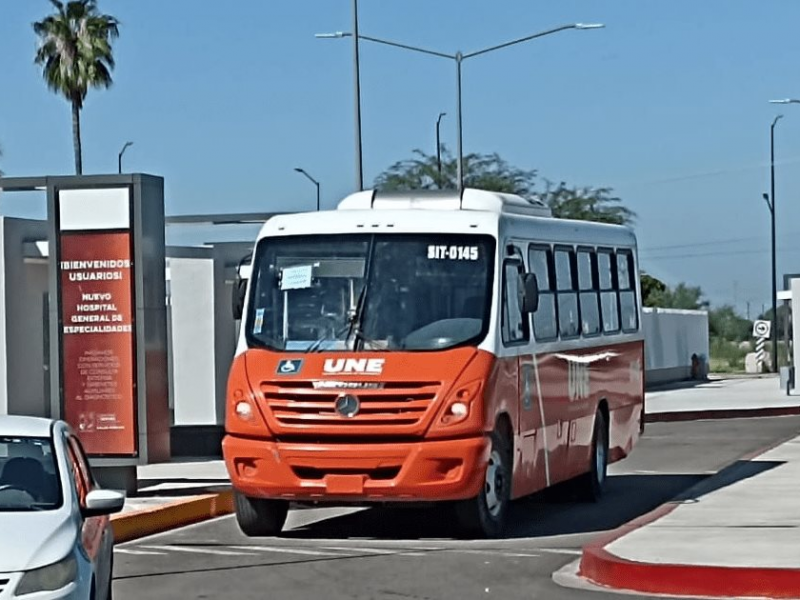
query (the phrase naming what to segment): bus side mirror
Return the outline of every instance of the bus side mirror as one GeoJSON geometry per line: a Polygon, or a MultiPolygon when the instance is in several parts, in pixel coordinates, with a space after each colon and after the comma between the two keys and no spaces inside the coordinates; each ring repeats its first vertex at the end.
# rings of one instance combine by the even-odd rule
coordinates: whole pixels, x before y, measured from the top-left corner
{"type": "Polygon", "coordinates": [[[539,301],[539,292],[538,283],[535,274],[531,273],[525,273],[521,275],[522,299],[521,305],[523,313],[533,313],[538,309],[539,301]]]}
{"type": "Polygon", "coordinates": [[[243,279],[237,277],[232,286],[232,311],[234,320],[241,320],[243,313],[245,297],[246,294],[247,280],[243,279]]]}
{"type": "Polygon", "coordinates": [[[251,263],[252,259],[252,255],[248,255],[241,259],[236,269],[236,273],[232,288],[232,312],[234,320],[241,320],[243,313],[248,281],[251,275],[252,268],[251,263]]]}

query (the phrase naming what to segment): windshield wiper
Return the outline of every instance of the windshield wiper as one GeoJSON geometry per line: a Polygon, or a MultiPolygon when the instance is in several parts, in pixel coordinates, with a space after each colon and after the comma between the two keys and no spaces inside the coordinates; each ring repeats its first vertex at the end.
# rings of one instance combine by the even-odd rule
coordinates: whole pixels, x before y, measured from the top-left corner
{"type": "Polygon", "coordinates": [[[327,332],[308,346],[306,352],[313,352],[322,351],[321,345],[326,341],[331,339],[336,340],[346,332],[345,341],[353,335],[354,329],[360,318],[360,314],[365,296],[366,289],[366,285],[364,285],[357,300],[355,308],[347,317],[347,321],[343,327],[333,332],[327,332]]]}
{"type": "Polygon", "coordinates": [[[331,340],[336,340],[340,336],[351,328],[350,320],[347,321],[349,322],[339,329],[333,332],[328,332],[310,344],[306,350],[307,353],[322,351],[321,345],[326,341],[331,340]]]}

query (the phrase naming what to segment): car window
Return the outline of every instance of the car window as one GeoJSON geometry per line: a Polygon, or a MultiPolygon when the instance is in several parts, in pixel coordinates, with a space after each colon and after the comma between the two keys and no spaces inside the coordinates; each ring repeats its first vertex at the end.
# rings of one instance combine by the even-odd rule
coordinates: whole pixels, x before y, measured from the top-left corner
{"type": "Polygon", "coordinates": [[[51,439],[47,437],[4,436],[0,438],[0,512],[9,511],[52,510],[62,506],[62,491],[51,439]]]}

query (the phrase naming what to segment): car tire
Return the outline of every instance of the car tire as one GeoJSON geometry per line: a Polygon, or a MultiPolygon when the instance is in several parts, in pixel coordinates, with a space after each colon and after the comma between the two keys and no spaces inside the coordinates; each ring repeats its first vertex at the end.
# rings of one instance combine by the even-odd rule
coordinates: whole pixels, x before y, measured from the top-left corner
{"type": "Polygon", "coordinates": [[[578,479],[578,495],[581,500],[589,502],[597,502],[602,497],[607,477],[608,457],[609,447],[608,424],[604,412],[598,409],[595,416],[589,471],[578,479]]]}
{"type": "Polygon", "coordinates": [[[249,537],[256,537],[277,536],[281,531],[287,518],[289,505],[288,501],[254,498],[246,496],[238,492],[234,492],[234,504],[237,523],[242,532],[249,537]]]}
{"type": "Polygon", "coordinates": [[[511,465],[512,453],[510,441],[496,430],[490,435],[491,443],[490,459],[486,466],[485,481],[480,493],[476,498],[460,502],[456,505],[456,515],[461,531],[466,535],[488,538],[498,538],[504,533],[511,497],[512,469],[511,465]]]}

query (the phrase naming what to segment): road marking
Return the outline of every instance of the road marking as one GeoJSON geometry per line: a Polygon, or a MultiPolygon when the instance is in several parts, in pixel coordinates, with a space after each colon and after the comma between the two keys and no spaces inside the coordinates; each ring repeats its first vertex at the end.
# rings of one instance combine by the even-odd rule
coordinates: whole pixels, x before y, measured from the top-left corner
{"type": "Polygon", "coordinates": [[[431,550],[425,548],[425,552],[416,552],[411,549],[407,550],[402,548],[392,549],[365,547],[325,547],[322,549],[340,551],[352,553],[384,555],[399,556],[413,556],[417,557],[424,556],[431,550]]]}
{"type": "Polygon", "coordinates": [[[148,549],[189,553],[206,554],[221,556],[254,556],[254,553],[228,551],[209,548],[190,547],[182,546],[168,546],[141,546],[148,549]]]}
{"type": "Polygon", "coordinates": [[[336,556],[339,554],[332,552],[326,552],[314,550],[303,549],[283,547],[256,546],[225,546],[235,550],[241,550],[267,552],[293,554],[313,556],[336,556]]]}
{"type": "Polygon", "coordinates": [[[479,550],[457,549],[452,549],[448,551],[450,552],[465,554],[472,554],[484,556],[518,557],[531,558],[538,558],[540,554],[527,553],[505,552],[499,552],[495,550],[479,550]]]}
{"type": "Polygon", "coordinates": [[[582,556],[582,551],[577,549],[547,548],[540,548],[539,551],[547,553],[567,555],[576,556],[582,556]]]}
{"type": "Polygon", "coordinates": [[[376,554],[395,555],[403,552],[403,549],[386,549],[363,547],[326,547],[321,548],[327,550],[350,552],[356,552],[368,554],[376,554]]]}
{"type": "Polygon", "coordinates": [[[121,554],[126,554],[138,556],[152,555],[153,556],[157,555],[162,556],[166,554],[163,552],[155,551],[135,550],[127,548],[122,548],[116,547],[114,551],[121,554]]]}

